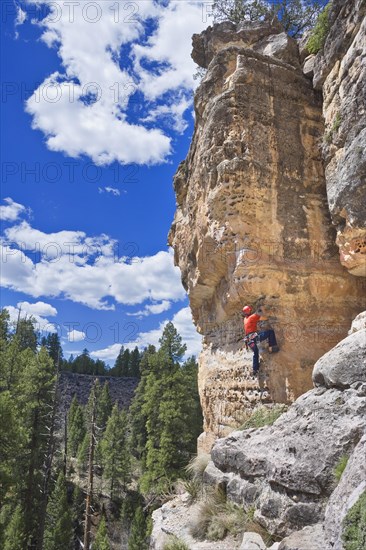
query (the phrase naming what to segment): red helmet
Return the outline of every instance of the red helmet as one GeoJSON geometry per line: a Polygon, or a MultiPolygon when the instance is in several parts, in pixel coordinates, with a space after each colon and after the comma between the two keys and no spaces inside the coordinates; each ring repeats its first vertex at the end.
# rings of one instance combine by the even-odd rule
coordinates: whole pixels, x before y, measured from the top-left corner
{"type": "Polygon", "coordinates": [[[244,313],[242,314],[249,315],[252,311],[252,307],[247,305],[248,306],[244,306],[242,312],[244,313]]]}

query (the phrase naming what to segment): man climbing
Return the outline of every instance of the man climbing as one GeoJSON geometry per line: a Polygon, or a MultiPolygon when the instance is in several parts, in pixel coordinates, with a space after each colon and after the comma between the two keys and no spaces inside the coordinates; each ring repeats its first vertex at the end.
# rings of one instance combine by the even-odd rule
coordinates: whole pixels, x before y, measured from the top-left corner
{"type": "Polygon", "coordinates": [[[262,315],[262,311],[259,309],[257,313],[253,313],[253,307],[246,305],[242,311],[242,315],[244,318],[244,328],[245,336],[244,340],[246,348],[250,348],[253,353],[253,374],[256,375],[259,369],[259,352],[257,344],[258,341],[269,340],[269,347],[268,349],[271,354],[279,351],[274,330],[270,329],[257,332],[257,325],[258,321],[264,321],[268,319],[268,317],[262,315]]]}

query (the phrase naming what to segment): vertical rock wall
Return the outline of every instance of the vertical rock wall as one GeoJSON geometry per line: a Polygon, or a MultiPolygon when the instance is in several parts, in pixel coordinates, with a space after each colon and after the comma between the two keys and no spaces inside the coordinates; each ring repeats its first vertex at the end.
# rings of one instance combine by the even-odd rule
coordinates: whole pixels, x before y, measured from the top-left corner
{"type": "Polygon", "coordinates": [[[302,74],[296,43],[276,26],[261,23],[256,25],[221,23],[193,37],[193,59],[208,70],[195,96],[196,127],[188,157],[179,167],[174,182],[177,200],[177,209],[169,240],[175,251],[175,261],[181,270],[183,283],[188,292],[194,320],[200,333],[204,335],[204,348],[200,357],[199,384],[205,424],[199,448],[208,450],[217,436],[222,437],[241,421],[244,411],[261,400],[282,402],[291,401],[311,387],[311,371],[316,360],[346,335],[351,319],[364,308],[364,290],[339,262],[333,227],[329,216],[320,146],[324,131],[322,114],[321,93],[313,90],[312,82],[302,74]],[[241,308],[246,304],[263,303],[278,336],[281,352],[273,356],[264,353],[259,380],[251,376],[251,353],[243,352],[241,308]]]}
{"type": "Polygon", "coordinates": [[[333,0],[330,15],[331,28],[323,50],[315,59],[314,72],[314,87],[322,91],[324,96],[323,111],[325,122],[325,130],[323,146],[327,192],[332,219],[337,229],[337,243],[339,247],[341,263],[354,275],[366,277],[366,2],[362,0],[333,0]]]}

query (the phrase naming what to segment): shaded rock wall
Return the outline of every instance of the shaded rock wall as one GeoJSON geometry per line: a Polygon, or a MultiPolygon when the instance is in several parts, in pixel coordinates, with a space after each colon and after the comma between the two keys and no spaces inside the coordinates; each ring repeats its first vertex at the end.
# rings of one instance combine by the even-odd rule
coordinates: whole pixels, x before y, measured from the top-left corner
{"type": "Polygon", "coordinates": [[[215,438],[230,431],[244,409],[262,400],[291,401],[311,387],[311,372],[315,361],[346,335],[351,320],[364,306],[364,289],[340,264],[328,208],[320,147],[324,131],[322,113],[321,93],[314,90],[311,82],[302,72],[296,43],[276,26],[222,23],[193,37],[194,50],[192,56],[199,65],[209,68],[195,96],[195,132],[187,159],[179,166],[174,182],[177,200],[177,209],[169,240],[175,251],[175,261],[181,270],[183,283],[188,292],[193,316],[199,332],[204,335],[204,347],[200,357],[199,384],[205,424],[199,447],[208,450],[215,438]],[[251,377],[251,354],[243,351],[241,309],[245,303],[263,303],[278,336],[281,352],[272,357],[264,352],[260,380],[251,377]]]}
{"type": "Polygon", "coordinates": [[[325,163],[325,174],[328,198],[332,219],[337,229],[337,243],[339,247],[341,263],[354,275],[366,277],[366,3],[362,0],[333,0],[330,14],[331,28],[324,47],[324,51],[317,55],[314,66],[314,87],[323,92],[323,111],[325,122],[325,131],[323,147],[325,163]]]}

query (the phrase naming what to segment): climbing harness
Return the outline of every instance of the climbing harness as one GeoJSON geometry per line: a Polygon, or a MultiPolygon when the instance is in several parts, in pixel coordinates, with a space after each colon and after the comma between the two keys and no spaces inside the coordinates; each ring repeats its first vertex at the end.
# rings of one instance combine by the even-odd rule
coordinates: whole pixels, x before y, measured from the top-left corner
{"type": "Polygon", "coordinates": [[[259,336],[257,332],[251,332],[244,337],[244,341],[246,349],[250,348],[253,352],[253,350],[255,347],[259,336]]]}

